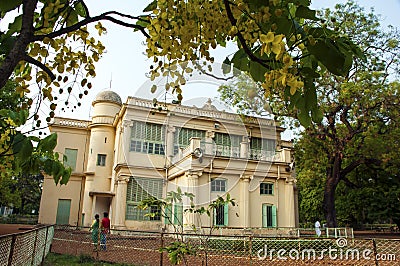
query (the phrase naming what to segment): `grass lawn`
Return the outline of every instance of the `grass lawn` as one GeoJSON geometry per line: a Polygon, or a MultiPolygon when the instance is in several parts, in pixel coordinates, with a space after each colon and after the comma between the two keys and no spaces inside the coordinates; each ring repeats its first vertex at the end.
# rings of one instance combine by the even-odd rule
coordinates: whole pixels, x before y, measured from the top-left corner
{"type": "Polygon", "coordinates": [[[45,259],[43,266],[71,266],[75,265],[86,266],[91,266],[95,265],[100,266],[110,266],[108,265],[117,266],[128,266],[128,264],[121,264],[117,263],[115,264],[97,261],[93,258],[87,255],[75,256],[70,255],[62,254],[49,253],[45,259]]]}

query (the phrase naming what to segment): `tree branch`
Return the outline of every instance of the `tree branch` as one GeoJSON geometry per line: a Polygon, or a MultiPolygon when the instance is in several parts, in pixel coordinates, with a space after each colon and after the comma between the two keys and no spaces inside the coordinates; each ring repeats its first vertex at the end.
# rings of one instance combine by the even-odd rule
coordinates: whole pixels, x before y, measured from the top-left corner
{"type": "MultiPolygon", "coordinates": [[[[255,56],[251,50],[247,45],[245,40],[242,34],[241,34],[239,30],[236,34],[237,38],[238,36],[239,41],[243,48],[243,49],[252,61],[256,62],[263,66],[269,70],[271,70],[271,68],[268,64],[264,63],[268,61],[266,60],[264,60],[255,56]]],[[[230,8],[230,4],[228,0],[224,0],[225,10],[226,8],[227,15],[232,25],[235,26],[237,21],[234,17],[232,12],[230,8]]]]}
{"type": "Polygon", "coordinates": [[[145,37],[150,38],[144,27],[138,25],[125,22],[117,19],[113,17],[109,16],[114,14],[125,17],[133,19],[139,19],[139,18],[126,15],[113,11],[109,11],[98,16],[92,17],[88,17],[81,21],[75,24],[50,33],[43,35],[35,35],[32,39],[32,41],[42,41],[46,37],[51,38],[55,38],[73,31],[79,30],[82,27],[94,22],[103,20],[107,20],[119,25],[130,28],[136,29],[142,32],[145,37]]]}
{"type": "Polygon", "coordinates": [[[23,60],[29,63],[37,66],[47,73],[50,77],[52,81],[55,79],[56,79],[56,77],[48,67],[39,61],[31,57],[26,54],[25,53],[22,59],[23,60]]]}

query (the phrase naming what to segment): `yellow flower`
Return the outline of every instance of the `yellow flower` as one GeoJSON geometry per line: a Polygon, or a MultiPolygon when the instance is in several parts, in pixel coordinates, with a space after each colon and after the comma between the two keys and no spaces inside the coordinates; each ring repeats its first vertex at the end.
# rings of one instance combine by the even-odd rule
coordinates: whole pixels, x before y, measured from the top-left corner
{"type": "Polygon", "coordinates": [[[268,32],[267,35],[263,34],[260,35],[260,38],[261,42],[266,43],[270,43],[274,41],[274,33],[272,32],[268,32]]]}
{"type": "Polygon", "coordinates": [[[260,36],[260,40],[263,44],[263,47],[262,52],[266,53],[268,56],[271,52],[271,51],[277,55],[280,54],[284,48],[282,45],[282,40],[284,36],[283,34],[275,35],[274,34],[274,33],[270,31],[265,35],[266,34],[261,34],[260,36]]]}

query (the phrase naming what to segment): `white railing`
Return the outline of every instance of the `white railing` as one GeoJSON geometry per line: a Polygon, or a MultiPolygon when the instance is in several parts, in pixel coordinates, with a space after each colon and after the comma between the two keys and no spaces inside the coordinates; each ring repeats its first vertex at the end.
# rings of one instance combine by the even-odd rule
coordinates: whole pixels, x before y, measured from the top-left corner
{"type": "Polygon", "coordinates": [[[51,124],[55,125],[66,126],[70,127],[87,128],[89,123],[89,121],[80,120],[64,118],[54,118],[53,123],[51,124]]]}
{"type": "MultiPolygon", "coordinates": [[[[196,107],[191,107],[187,106],[170,104],[166,104],[167,109],[172,112],[184,114],[192,116],[198,116],[224,120],[243,122],[239,115],[223,111],[213,110],[208,110],[196,107]]],[[[148,108],[154,108],[154,104],[152,100],[141,99],[134,97],[129,97],[127,103],[131,105],[148,108]]],[[[276,126],[274,120],[270,119],[251,117],[247,117],[245,123],[254,123],[258,124],[262,126],[276,126]]]]}
{"type": "MultiPolygon", "coordinates": [[[[235,147],[220,145],[204,141],[200,143],[200,147],[202,150],[204,155],[221,157],[236,158],[240,158],[240,147],[235,147]]],[[[242,158],[247,159],[262,161],[280,162],[284,161],[282,156],[283,150],[274,152],[272,151],[250,150],[246,156],[242,158]]],[[[179,161],[191,153],[190,144],[186,148],[180,149],[176,155],[174,155],[171,162],[173,164],[179,161]]]]}

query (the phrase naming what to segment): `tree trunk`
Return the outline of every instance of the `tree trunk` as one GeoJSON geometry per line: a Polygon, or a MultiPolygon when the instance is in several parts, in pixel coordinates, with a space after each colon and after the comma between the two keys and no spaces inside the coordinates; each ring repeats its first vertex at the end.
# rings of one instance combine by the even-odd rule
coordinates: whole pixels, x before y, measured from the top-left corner
{"type": "Polygon", "coordinates": [[[337,186],[340,180],[340,173],[342,160],[340,154],[337,154],[331,158],[331,165],[330,163],[327,170],[327,174],[324,192],[323,206],[324,212],[328,227],[337,227],[337,222],[335,204],[335,194],[337,186]]]}
{"type": "Polygon", "coordinates": [[[0,89],[2,89],[12,74],[15,68],[22,59],[25,54],[27,46],[31,41],[32,36],[34,31],[33,27],[34,11],[36,7],[38,0],[24,0],[22,10],[23,11],[22,18],[22,24],[20,33],[9,53],[5,58],[0,67],[0,89]]]}

